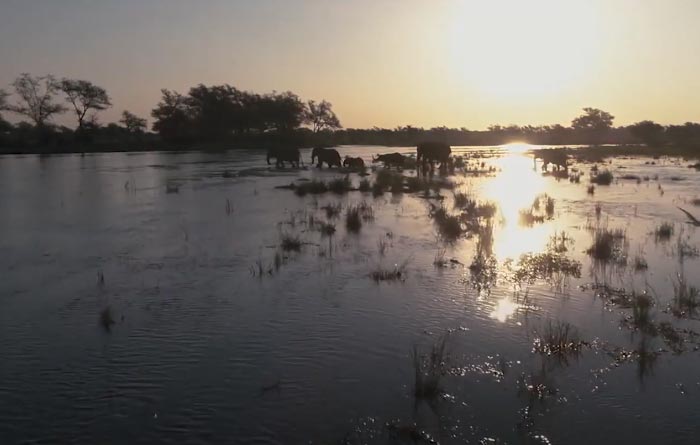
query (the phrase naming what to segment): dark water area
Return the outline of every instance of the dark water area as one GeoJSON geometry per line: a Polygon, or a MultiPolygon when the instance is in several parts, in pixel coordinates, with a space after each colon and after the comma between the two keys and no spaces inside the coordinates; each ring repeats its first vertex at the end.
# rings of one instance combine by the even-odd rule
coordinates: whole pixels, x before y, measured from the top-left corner
{"type": "MultiPolygon", "coordinates": [[[[521,148],[455,148],[489,174],[456,173],[448,179],[474,198],[495,203],[499,210],[493,222],[493,275],[486,279],[473,268],[479,238],[466,234],[450,244],[442,238],[430,213],[431,204],[453,210],[453,190],[442,190],[430,200],[414,193],[296,195],[292,190],[277,188],[302,179],[329,180],[344,176],[332,170],[311,168],[307,151],[302,169],[274,169],[259,151],[114,154],[0,157],[0,444],[39,443],[203,443],[341,444],[426,443],[696,443],[700,430],[700,324],[693,309],[678,311],[678,293],[700,287],[700,234],[678,207],[700,217],[700,174],[680,159],[616,158],[598,167],[612,170],[616,180],[588,195],[590,163],[573,166],[583,174],[579,183],[542,176],[521,148]],[[580,266],[580,274],[545,273],[516,284],[511,278],[523,255],[548,253],[554,239],[564,239],[566,259],[580,266]],[[438,396],[415,398],[413,347],[424,357],[440,338],[447,338],[438,396]],[[566,323],[575,329],[580,346],[574,354],[543,353],[539,346],[551,326],[566,323]],[[623,231],[618,261],[602,264],[587,253],[598,229],[623,231]],[[530,225],[519,224],[520,212],[545,192],[554,202],[552,215],[530,225]],[[358,234],[345,229],[345,210],[362,202],[373,209],[358,234]],[[643,326],[633,299],[642,294],[651,296],[650,321],[643,326]],[[376,282],[371,275],[375,270],[403,271],[399,280],[376,282]],[[335,224],[336,233],[326,237],[313,225],[322,220],[335,224]],[[327,216],[324,207],[335,203],[343,207],[337,220],[327,216]],[[298,250],[281,248],[286,236],[302,241],[298,250]],[[99,320],[107,307],[114,322],[106,330],[99,320]],[[663,222],[673,227],[668,237],[658,231],[663,222]]],[[[368,164],[373,154],[393,152],[395,147],[339,147],[340,155],[362,156],[368,164]]],[[[348,177],[356,187],[362,179],[354,172],[348,177]]]]}

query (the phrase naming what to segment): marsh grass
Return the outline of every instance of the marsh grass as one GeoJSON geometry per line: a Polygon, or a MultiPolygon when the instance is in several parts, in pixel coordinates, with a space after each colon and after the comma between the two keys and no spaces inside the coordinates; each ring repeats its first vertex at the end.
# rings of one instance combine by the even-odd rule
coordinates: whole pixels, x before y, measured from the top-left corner
{"type": "Polygon", "coordinates": [[[370,191],[371,189],[371,185],[370,181],[366,178],[364,178],[359,182],[359,186],[358,190],[361,192],[365,193],[370,191]]]}
{"type": "Polygon", "coordinates": [[[393,269],[386,269],[380,266],[376,269],[370,272],[370,278],[377,283],[387,281],[391,282],[394,281],[403,281],[405,278],[405,270],[408,264],[409,260],[405,260],[402,264],[395,264],[393,269]]]}
{"type": "Polygon", "coordinates": [[[338,218],[342,210],[342,203],[338,202],[333,204],[328,204],[325,206],[321,207],[325,212],[327,218],[329,219],[333,219],[338,218]]]}
{"type": "Polygon", "coordinates": [[[296,195],[300,196],[304,196],[308,194],[322,194],[328,192],[328,185],[324,181],[316,180],[314,180],[297,184],[293,183],[288,187],[293,189],[296,195]]]}
{"type": "Polygon", "coordinates": [[[254,264],[249,267],[249,271],[252,276],[257,277],[261,279],[266,275],[272,276],[274,271],[273,265],[268,264],[266,265],[260,257],[254,264]]]}
{"type": "Polygon", "coordinates": [[[319,226],[319,230],[322,236],[329,237],[335,234],[336,230],[335,224],[334,224],[327,222],[321,222],[319,226]]]}
{"type": "Polygon", "coordinates": [[[437,207],[432,205],[430,214],[438,228],[440,235],[445,239],[449,241],[454,241],[463,234],[463,229],[460,220],[460,218],[454,215],[450,215],[444,206],[437,207]]]}
{"type": "Polygon", "coordinates": [[[233,213],[233,206],[229,198],[226,198],[226,202],[225,209],[226,215],[229,216],[233,213]]]}
{"type": "Polygon", "coordinates": [[[383,190],[388,188],[396,181],[395,178],[397,176],[403,176],[399,173],[397,173],[387,169],[382,169],[377,171],[376,175],[375,184],[383,190]]]}
{"type": "Polygon", "coordinates": [[[593,244],[587,249],[586,253],[597,261],[606,262],[612,261],[619,262],[626,260],[626,252],[627,240],[626,231],[619,229],[611,230],[606,227],[600,227],[594,230],[593,244]]]}
{"type": "Polygon", "coordinates": [[[606,185],[604,186],[610,185],[613,181],[614,177],[612,173],[608,170],[604,170],[602,171],[598,171],[590,177],[590,182],[599,185],[606,185]]]}
{"type": "Polygon", "coordinates": [[[684,231],[682,227],[678,234],[676,241],[675,252],[681,262],[682,262],[687,258],[695,258],[700,256],[700,252],[697,247],[690,244],[688,239],[684,235],[684,231]]]}
{"type": "Polygon", "coordinates": [[[655,334],[656,332],[656,328],[651,319],[650,311],[654,304],[654,300],[649,295],[645,293],[637,295],[634,292],[631,299],[632,315],[632,322],[634,328],[643,332],[655,334]]]}
{"type": "Polygon", "coordinates": [[[700,291],[694,286],[689,284],[683,273],[682,272],[677,274],[676,279],[673,283],[674,294],[671,312],[678,317],[690,317],[694,315],[700,303],[700,291]]]}
{"type": "Polygon", "coordinates": [[[664,242],[670,240],[674,232],[674,224],[667,222],[665,222],[656,227],[654,234],[655,234],[655,238],[657,242],[661,241],[664,242]]]}
{"type": "Polygon", "coordinates": [[[641,253],[636,255],[633,261],[633,267],[636,272],[640,272],[644,271],[648,269],[648,264],[646,260],[642,255],[641,253]]]}
{"type": "Polygon", "coordinates": [[[579,355],[585,343],[580,338],[578,332],[575,327],[565,322],[548,320],[545,324],[543,329],[537,335],[533,343],[533,352],[548,356],[567,357],[579,355]]]}
{"type": "Polygon", "coordinates": [[[378,254],[382,257],[385,255],[386,251],[389,246],[389,242],[384,236],[380,236],[377,242],[378,254]]]}
{"type": "Polygon", "coordinates": [[[437,251],[434,258],[433,265],[438,268],[443,268],[447,266],[448,262],[445,257],[446,253],[446,249],[444,247],[440,247],[437,251]]]}
{"type": "Polygon", "coordinates": [[[336,194],[343,194],[347,193],[352,189],[352,185],[348,175],[342,178],[336,178],[330,181],[327,186],[328,190],[336,194]]]}
{"type": "Polygon", "coordinates": [[[116,323],[114,319],[113,312],[111,306],[108,305],[100,311],[99,318],[100,325],[108,332],[111,330],[111,326],[116,323]]]}
{"type": "Polygon", "coordinates": [[[470,202],[470,198],[469,195],[463,192],[456,192],[453,194],[454,202],[454,207],[462,209],[462,208],[466,208],[469,202],[470,202]]]}
{"type": "Polygon", "coordinates": [[[551,251],[541,253],[535,254],[525,254],[521,256],[517,264],[518,268],[513,272],[513,281],[517,283],[524,283],[533,284],[538,279],[554,285],[558,288],[562,288],[567,284],[570,277],[581,278],[581,262],[568,258],[562,253],[551,251]]]}
{"type": "Polygon", "coordinates": [[[280,247],[281,247],[283,251],[287,252],[292,251],[299,252],[303,243],[298,235],[294,235],[287,233],[281,233],[281,243],[280,247]]]}
{"type": "Polygon", "coordinates": [[[535,224],[542,223],[546,220],[551,220],[554,218],[555,200],[546,194],[541,194],[536,197],[530,207],[519,211],[519,224],[527,227],[531,227],[535,224]]]}
{"type": "Polygon", "coordinates": [[[362,203],[352,206],[347,207],[345,220],[347,232],[358,233],[361,229],[363,222],[373,221],[374,217],[374,212],[372,207],[363,201],[362,203]]]}
{"type": "Polygon", "coordinates": [[[443,335],[433,344],[429,353],[426,357],[420,354],[417,345],[414,344],[411,352],[411,356],[414,370],[414,396],[419,399],[432,399],[440,395],[441,391],[440,385],[447,359],[446,355],[447,335],[443,335]]]}

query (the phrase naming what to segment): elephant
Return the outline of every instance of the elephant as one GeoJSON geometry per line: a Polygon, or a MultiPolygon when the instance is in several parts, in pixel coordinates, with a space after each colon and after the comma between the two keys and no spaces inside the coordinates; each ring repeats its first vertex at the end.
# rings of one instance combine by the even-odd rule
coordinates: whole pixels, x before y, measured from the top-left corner
{"type": "Polygon", "coordinates": [[[267,164],[270,165],[271,163],[270,161],[273,157],[276,161],[276,167],[283,167],[285,162],[289,162],[292,166],[298,168],[300,161],[300,154],[297,148],[272,148],[267,150],[267,164]]]}
{"type": "Polygon", "coordinates": [[[397,152],[393,153],[383,154],[372,158],[372,162],[375,163],[381,162],[384,163],[384,167],[391,168],[391,166],[395,166],[398,168],[403,167],[406,157],[397,152]]]}
{"type": "Polygon", "coordinates": [[[446,166],[450,158],[451,152],[451,148],[449,144],[438,142],[422,142],[417,145],[417,162],[425,164],[428,163],[431,165],[435,162],[439,162],[441,167],[446,166]]]}
{"type": "Polygon", "coordinates": [[[363,159],[360,157],[352,157],[346,156],[343,162],[343,167],[348,167],[354,169],[361,170],[365,168],[365,164],[363,159]]]}
{"type": "Polygon", "coordinates": [[[324,162],[328,165],[329,168],[333,166],[341,167],[341,159],[340,155],[337,150],[333,149],[329,149],[317,147],[312,150],[312,165],[317,157],[318,161],[317,167],[321,169],[324,162]]]}

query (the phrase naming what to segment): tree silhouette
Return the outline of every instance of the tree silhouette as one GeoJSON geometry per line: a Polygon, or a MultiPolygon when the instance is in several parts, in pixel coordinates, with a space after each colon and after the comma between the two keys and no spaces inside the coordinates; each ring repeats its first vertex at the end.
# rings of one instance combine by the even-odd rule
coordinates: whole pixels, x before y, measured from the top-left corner
{"type": "Polygon", "coordinates": [[[3,111],[7,109],[7,99],[9,95],[4,89],[0,89],[0,111],[3,111]]]}
{"type": "Polygon", "coordinates": [[[311,125],[314,133],[317,133],[323,130],[333,130],[342,128],[338,118],[332,110],[332,105],[328,102],[324,100],[317,104],[314,100],[308,100],[307,109],[305,115],[305,121],[311,125]]]}
{"type": "Polygon", "coordinates": [[[575,129],[602,130],[607,130],[611,128],[613,123],[614,117],[609,113],[596,108],[583,108],[584,114],[581,115],[573,119],[571,126],[575,129]]]}
{"type": "Polygon", "coordinates": [[[187,98],[178,93],[179,92],[161,89],[162,96],[161,100],[152,111],[151,114],[155,120],[153,124],[153,130],[159,133],[166,142],[179,143],[185,143],[190,141],[192,137],[193,115],[191,108],[188,104],[187,98]]]}
{"type": "MultiPolygon", "coordinates": [[[[78,121],[78,131],[82,132],[85,128],[85,119],[87,114],[93,109],[95,112],[107,109],[112,105],[109,97],[105,89],[85,80],[64,79],[57,86],[66,96],[67,101],[73,105],[78,121]]],[[[95,114],[91,114],[88,122],[96,122],[95,118],[95,114]]]]}
{"type": "Polygon", "coordinates": [[[126,110],[122,112],[122,117],[119,121],[130,134],[139,134],[145,132],[147,125],[147,120],[139,117],[126,110]]]}
{"type": "Polygon", "coordinates": [[[65,112],[66,108],[61,104],[54,102],[54,97],[58,89],[58,85],[54,77],[50,75],[34,77],[27,73],[22,73],[12,84],[16,93],[19,97],[19,102],[14,105],[10,105],[8,109],[13,112],[27,117],[32,120],[39,129],[43,129],[50,120],[53,115],[65,112]]]}
{"type": "Polygon", "coordinates": [[[661,125],[652,121],[646,120],[633,124],[628,127],[631,135],[639,140],[648,146],[659,146],[663,143],[665,128],[661,125]]]}

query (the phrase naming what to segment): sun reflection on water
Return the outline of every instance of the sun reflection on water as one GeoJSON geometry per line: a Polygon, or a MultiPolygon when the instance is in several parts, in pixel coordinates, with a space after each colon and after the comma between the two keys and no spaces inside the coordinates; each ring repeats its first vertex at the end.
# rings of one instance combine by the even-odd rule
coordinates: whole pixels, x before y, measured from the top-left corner
{"type": "MultiPolygon", "coordinates": [[[[533,169],[533,161],[531,156],[506,156],[494,161],[495,165],[501,170],[496,177],[486,182],[481,192],[483,199],[493,201],[497,203],[504,221],[494,231],[494,254],[499,261],[508,258],[516,259],[525,253],[538,251],[545,247],[551,230],[545,225],[530,227],[523,227],[518,224],[520,210],[525,209],[531,206],[536,196],[547,191],[547,185],[543,177],[533,169]]],[[[526,145],[517,150],[524,153],[526,145]]]]}
{"type": "Polygon", "coordinates": [[[521,306],[521,305],[516,303],[512,301],[508,298],[500,299],[496,304],[496,306],[490,315],[490,317],[504,323],[506,321],[511,317],[512,317],[521,306]]]}

